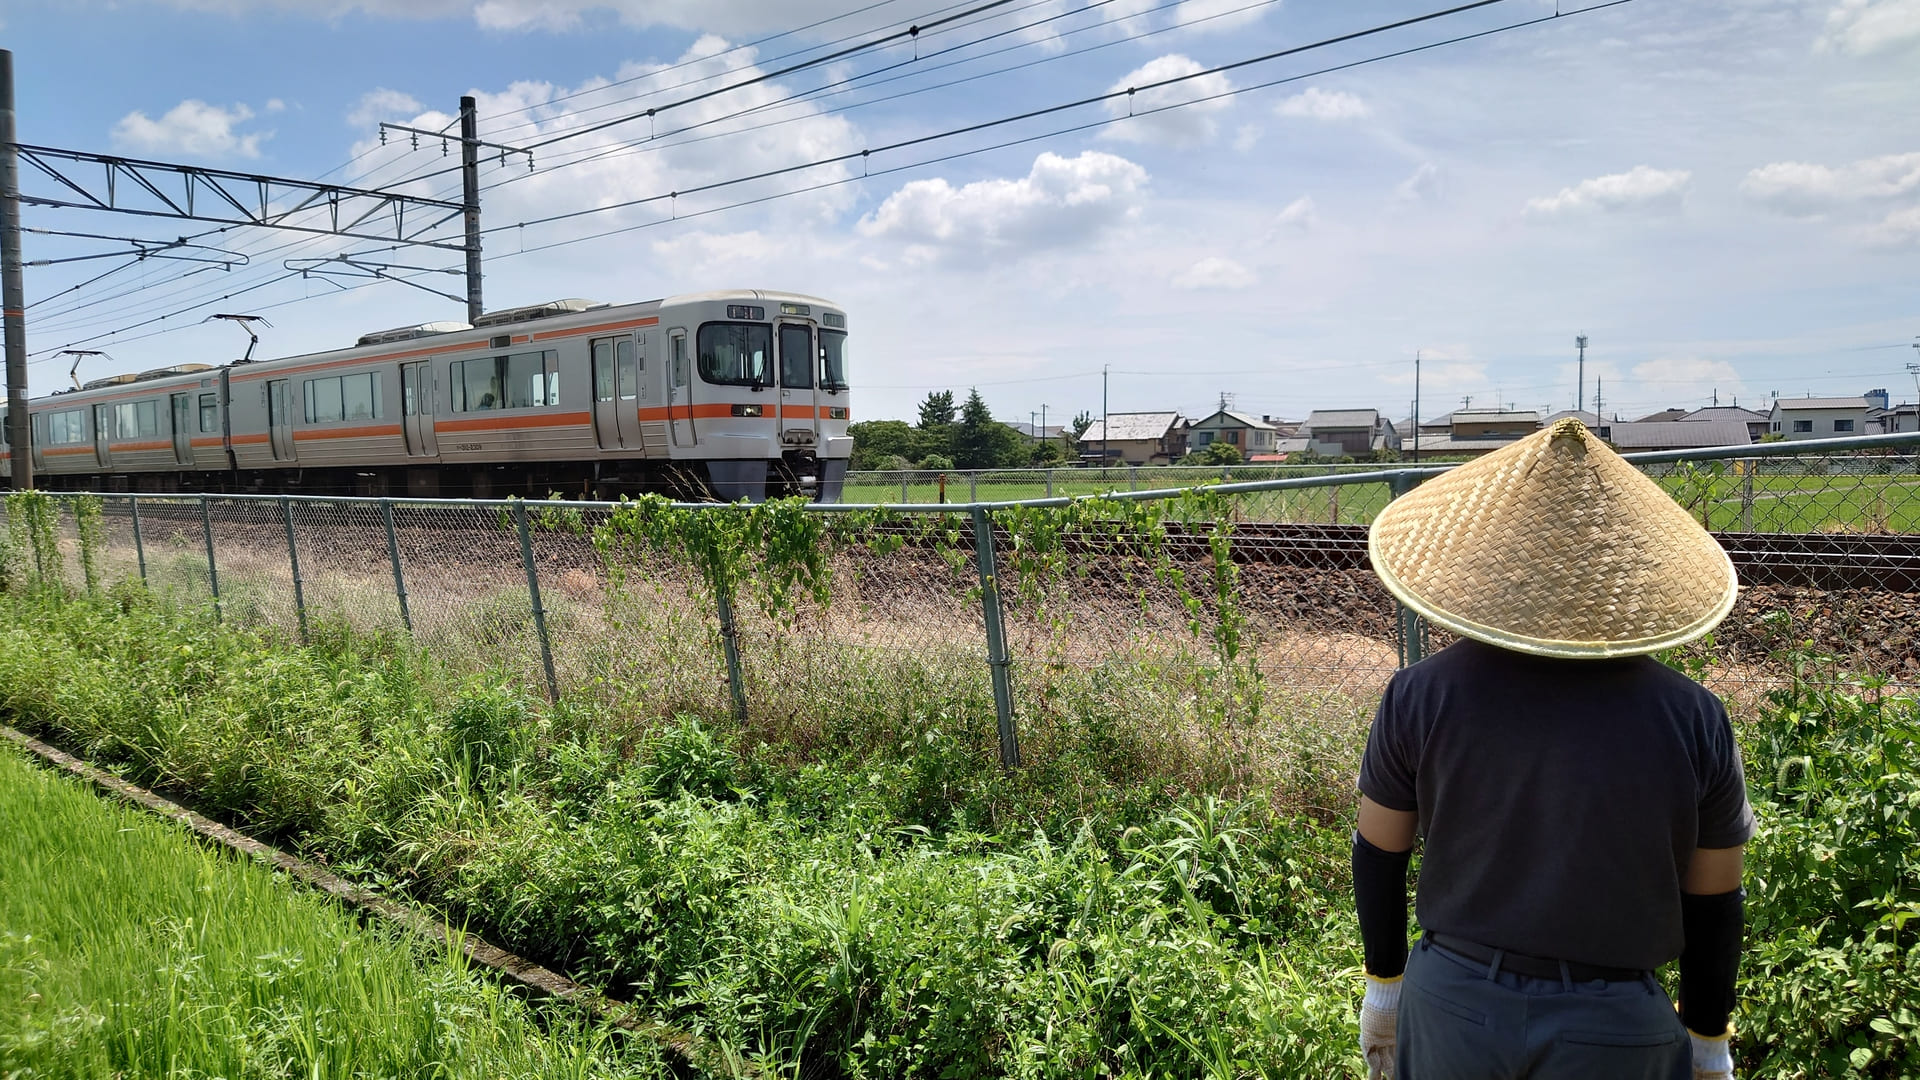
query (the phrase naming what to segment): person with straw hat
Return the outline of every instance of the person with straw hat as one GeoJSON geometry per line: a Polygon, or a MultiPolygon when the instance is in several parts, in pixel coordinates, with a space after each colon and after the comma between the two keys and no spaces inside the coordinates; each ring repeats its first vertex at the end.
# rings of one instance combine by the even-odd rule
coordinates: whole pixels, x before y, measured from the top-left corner
{"type": "Polygon", "coordinates": [[[1647,655],[1699,638],[1725,617],[1737,597],[1734,567],[1718,543],[1658,486],[1570,418],[1432,480],[1387,506],[1370,530],[1369,558],[1382,583],[1399,601],[1460,640],[1392,678],[1369,733],[1358,782],[1361,798],[1353,846],[1354,892],[1366,963],[1359,1039],[1372,1079],[1563,1078],[1732,1080],[1729,1022],[1743,926],[1742,851],[1754,828],[1739,753],[1723,705],[1711,692],[1647,655]],[[1424,841],[1416,904],[1423,935],[1408,954],[1406,876],[1416,835],[1424,841]],[[1653,971],[1679,958],[1678,1015],[1653,971]]]}

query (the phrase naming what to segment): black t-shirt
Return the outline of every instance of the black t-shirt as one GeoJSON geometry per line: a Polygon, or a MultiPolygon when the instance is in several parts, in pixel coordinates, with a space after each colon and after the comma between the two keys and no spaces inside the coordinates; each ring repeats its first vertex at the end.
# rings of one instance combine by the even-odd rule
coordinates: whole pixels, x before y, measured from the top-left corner
{"type": "Polygon", "coordinates": [[[1679,888],[1694,848],[1729,848],[1746,842],[1754,830],[1739,754],[1723,704],[1708,690],[1649,657],[1572,661],[1538,657],[1464,639],[1394,676],[1386,690],[1368,740],[1359,780],[1360,792],[1389,810],[1416,811],[1425,845],[1417,892],[1417,918],[1425,929],[1524,954],[1604,966],[1653,969],[1677,956],[1683,945],[1679,888]]]}

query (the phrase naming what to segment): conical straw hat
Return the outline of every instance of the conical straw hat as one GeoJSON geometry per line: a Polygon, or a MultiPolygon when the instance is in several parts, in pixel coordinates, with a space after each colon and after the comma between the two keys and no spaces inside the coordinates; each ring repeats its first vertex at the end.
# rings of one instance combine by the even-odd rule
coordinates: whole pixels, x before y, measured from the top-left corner
{"type": "Polygon", "coordinates": [[[1596,438],[1579,421],[1568,418],[1496,452],[1445,473],[1390,503],[1373,524],[1369,539],[1369,559],[1386,588],[1406,606],[1456,633],[1514,650],[1557,657],[1594,658],[1632,655],[1668,648],[1706,634],[1727,615],[1736,598],[1736,576],[1730,560],[1718,543],[1660,487],[1596,438]]]}

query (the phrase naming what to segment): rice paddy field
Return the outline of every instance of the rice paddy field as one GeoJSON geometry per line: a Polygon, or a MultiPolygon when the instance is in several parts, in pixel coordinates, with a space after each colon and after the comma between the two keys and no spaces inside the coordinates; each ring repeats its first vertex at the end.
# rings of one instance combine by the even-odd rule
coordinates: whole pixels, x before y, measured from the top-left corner
{"type": "MultiPolygon", "coordinates": [[[[1715,531],[1920,533],[1920,476],[1910,461],[1887,467],[1904,470],[1884,473],[1691,471],[1661,466],[1655,480],[1715,531]]],[[[1357,467],[1284,469],[1265,467],[1196,470],[1176,468],[1111,469],[1102,480],[1098,470],[1054,470],[1051,488],[1042,473],[950,474],[944,502],[995,502],[1193,487],[1232,482],[1331,476],[1336,473],[1393,469],[1393,465],[1357,467]]],[[[1387,484],[1380,482],[1267,492],[1242,496],[1237,502],[1245,521],[1368,525],[1391,498],[1387,484]]],[[[851,475],[842,497],[847,503],[928,504],[942,501],[932,474],[893,474],[907,479],[867,480],[867,474],[851,475]]]]}
{"type": "Polygon", "coordinates": [[[631,1045],[564,1012],[537,1011],[469,968],[459,950],[422,944],[365,926],[324,897],[301,892],[266,869],[198,845],[182,829],[147,812],[105,802],[77,781],[28,764],[18,750],[0,747],[0,1074],[11,1078],[194,1077],[665,1077],[657,1049],[631,1045]]]}

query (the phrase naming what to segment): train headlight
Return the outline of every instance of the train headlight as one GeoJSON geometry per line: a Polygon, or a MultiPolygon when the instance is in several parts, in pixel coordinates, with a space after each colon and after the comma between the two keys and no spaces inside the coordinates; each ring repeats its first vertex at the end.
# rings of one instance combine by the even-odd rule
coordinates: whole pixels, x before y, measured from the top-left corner
{"type": "Polygon", "coordinates": [[[733,417],[759,417],[763,415],[761,405],[754,404],[748,405],[736,404],[732,406],[731,413],[733,417]]]}
{"type": "Polygon", "coordinates": [[[847,407],[831,407],[829,410],[829,419],[840,420],[846,420],[848,413],[847,407]]]}

